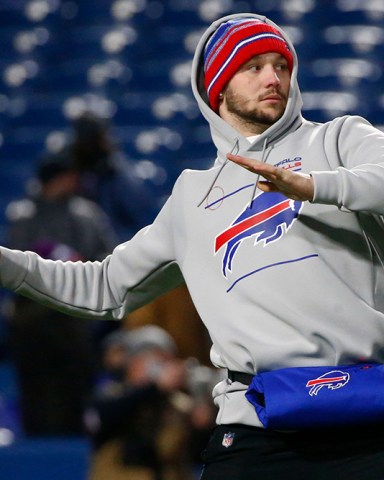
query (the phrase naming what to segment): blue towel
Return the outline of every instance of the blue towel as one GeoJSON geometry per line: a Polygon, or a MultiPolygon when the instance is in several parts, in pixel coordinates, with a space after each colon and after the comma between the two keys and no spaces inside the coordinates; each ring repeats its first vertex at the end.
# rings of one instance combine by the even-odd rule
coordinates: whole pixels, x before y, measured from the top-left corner
{"type": "Polygon", "coordinates": [[[256,374],[246,393],[247,399],[254,405],[257,415],[265,428],[280,430],[294,430],[363,424],[384,421],[384,365],[368,363],[343,366],[308,367],[288,368],[256,374]]]}

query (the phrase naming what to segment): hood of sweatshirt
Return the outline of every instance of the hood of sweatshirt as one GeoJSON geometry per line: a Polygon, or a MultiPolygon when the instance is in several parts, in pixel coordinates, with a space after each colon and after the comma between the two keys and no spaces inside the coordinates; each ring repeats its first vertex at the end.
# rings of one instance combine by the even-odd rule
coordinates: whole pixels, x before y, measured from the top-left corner
{"type": "Polygon", "coordinates": [[[290,132],[298,128],[303,120],[301,114],[302,100],[297,81],[298,62],[296,52],[291,41],[285,32],[276,24],[264,16],[250,13],[242,13],[222,17],[211,24],[202,36],[196,48],[192,66],[192,90],[202,114],[209,124],[213,141],[217,149],[218,155],[215,163],[221,165],[227,163],[226,154],[230,152],[243,155],[247,152],[260,152],[272,146],[290,132]],[[219,27],[223,23],[234,19],[251,17],[256,18],[277,29],[282,35],[288,44],[294,59],[289,96],[286,109],[282,117],[260,135],[251,143],[241,134],[226,122],[209,107],[208,98],[204,86],[204,52],[205,46],[210,37],[219,27]]]}

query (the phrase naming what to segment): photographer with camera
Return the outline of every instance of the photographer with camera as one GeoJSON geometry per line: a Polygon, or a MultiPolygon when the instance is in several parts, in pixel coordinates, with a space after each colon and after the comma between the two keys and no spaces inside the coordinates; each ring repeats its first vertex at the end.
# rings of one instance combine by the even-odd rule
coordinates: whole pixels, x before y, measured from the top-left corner
{"type": "MultiPolygon", "coordinates": [[[[190,425],[193,409],[193,400],[188,391],[188,370],[186,362],[178,356],[175,342],[166,331],[156,326],[145,326],[130,330],[119,330],[112,333],[105,339],[103,357],[106,375],[100,383],[91,405],[85,416],[86,427],[93,440],[94,451],[89,480],[132,478],[139,480],[187,480],[192,477],[192,460],[184,444],[189,441],[192,432],[190,425]]],[[[213,422],[213,415],[209,420],[211,426],[213,422]]]]}

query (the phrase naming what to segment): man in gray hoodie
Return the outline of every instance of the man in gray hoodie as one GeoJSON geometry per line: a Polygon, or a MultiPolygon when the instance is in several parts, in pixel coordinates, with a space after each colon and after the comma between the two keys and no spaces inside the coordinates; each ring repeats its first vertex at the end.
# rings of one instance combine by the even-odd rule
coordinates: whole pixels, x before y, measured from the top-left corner
{"type": "MultiPolygon", "coordinates": [[[[285,33],[269,19],[253,14],[238,14],[215,21],[201,37],[193,61],[192,88],[202,113],[209,123],[218,154],[214,166],[206,171],[186,170],[176,182],[171,196],[151,226],[142,229],[129,241],[118,246],[103,262],[66,263],[43,260],[35,254],[1,248],[0,285],[73,315],[104,319],[118,319],[159,295],[185,282],[212,340],[211,359],[214,365],[228,370],[228,376],[213,389],[213,399],[218,408],[217,425],[204,456],[203,480],[263,478],[268,479],[331,479],[378,480],[384,477],[384,442],[379,423],[384,414],[376,413],[376,428],[354,418],[342,425],[324,420],[327,429],[315,428],[269,428],[244,394],[254,374],[301,367],[325,367],[330,376],[316,376],[298,389],[305,398],[322,398],[325,391],[342,393],[350,374],[343,367],[363,363],[367,367],[384,361],[384,224],[384,134],[360,117],[345,116],[322,125],[304,120],[301,114],[301,97],[297,82],[297,59],[293,45],[285,33]],[[307,388],[314,380],[318,389],[307,388]]],[[[291,397],[284,388],[275,392],[273,403],[283,407],[291,397]]],[[[378,383],[375,396],[384,390],[378,383]]],[[[370,405],[368,395],[362,403],[370,405]]],[[[301,414],[295,415],[299,426],[301,414]]],[[[328,412],[333,410],[331,397],[328,412]]]]}

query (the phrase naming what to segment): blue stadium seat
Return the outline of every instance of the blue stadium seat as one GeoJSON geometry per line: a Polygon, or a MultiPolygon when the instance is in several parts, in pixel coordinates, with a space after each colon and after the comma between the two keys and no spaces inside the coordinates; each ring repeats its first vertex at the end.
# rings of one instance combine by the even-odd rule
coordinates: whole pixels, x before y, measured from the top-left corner
{"type": "Polygon", "coordinates": [[[32,477],[40,480],[50,480],[53,478],[56,480],[84,480],[87,475],[88,466],[91,449],[88,441],[82,438],[66,438],[55,437],[47,439],[48,438],[24,439],[20,440],[11,445],[0,448],[0,460],[2,476],[10,480],[30,480],[32,477]]]}

